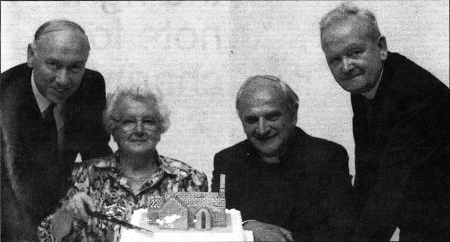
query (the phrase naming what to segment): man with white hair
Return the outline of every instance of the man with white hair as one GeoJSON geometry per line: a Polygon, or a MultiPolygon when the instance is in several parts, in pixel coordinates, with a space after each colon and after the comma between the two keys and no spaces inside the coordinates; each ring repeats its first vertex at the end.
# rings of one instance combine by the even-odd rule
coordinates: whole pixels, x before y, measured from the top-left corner
{"type": "Polygon", "coordinates": [[[352,187],[349,173],[347,152],[342,146],[330,141],[311,136],[296,126],[299,98],[285,82],[273,76],[252,76],[241,86],[236,99],[236,108],[247,139],[217,153],[214,158],[214,167],[212,183],[212,191],[219,191],[220,174],[225,174],[226,194],[226,207],[240,210],[244,221],[243,229],[253,231],[254,241],[344,241],[349,238],[353,223],[351,197],[352,187]]]}
{"type": "Polygon", "coordinates": [[[358,217],[355,228],[357,241],[371,240],[386,241],[390,239],[396,228],[400,228],[400,241],[449,241],[450,231],[450,91],[445,85],[430,73],[400,54],[388,51],[386,38],[380,33],[374,14],[367,10],[359,9],[354,3],[344,3],[325,15],[320,23],[321,43],[328,65],[335,80],[343,89],[351,93],[351,101],[354,113],[353,120],[353,131],[355,142],[355,186],[358,217]]]}
{"type": "Polygon", "coordinates": [[[111,154],[111,150],[108,145],[110,137],[102,127],[102,113],[105,106],[105,82],[103,76],[98,72],[85,68],[90,48],[88,39],[83,29],[76,23],[66,20],[53,20],[45,23],[36,31],[34,41],[28,47],[27,63],[16,66],[1,74],[0,85],[1,113],[1,236],[4,241],[37,241],[36,232],[37,226],[44,216],[54,211],[54,207],[68,189],[70,172],[78,154],[83,160],[111,154]]]}

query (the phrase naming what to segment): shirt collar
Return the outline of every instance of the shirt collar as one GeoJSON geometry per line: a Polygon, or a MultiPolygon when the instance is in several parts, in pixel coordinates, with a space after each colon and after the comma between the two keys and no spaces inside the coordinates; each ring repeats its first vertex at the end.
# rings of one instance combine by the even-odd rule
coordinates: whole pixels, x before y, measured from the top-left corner
{"type": "Polygon", "coordinates": [[[375,86],[369,91],[365,93],[362,93],[362,95],[368,99],[374,99],[376,93],[380,83],[381,78],[383,74],[384,69],[382,69],[380,76],[375,86]]]}
{"type": "Polygon", "coordinates": [[[279,156],[275,157],[268,158],[269,162],[264,161],[264,159],[259,153],[253,146],[249,140],[248,138],[246,141],[247,145],[246,152],[247,156],[251,158],[250,160],[259,161],[258,163],[263,165],[264,166],[268,166],[273,167],[280,166],[289,156],[290,158],[290,154],[289,154],[297,142],[302,138],[305,133],[299,128],[297,126],[293,129],[292,133],[288,139],[286,145],[285,149],[279,156]]]}
{"type": "Polygon", "coordinates": [[[34,71],[33,69],[31,79],[31,83],[34,95],[38,105],[41,112],[42,113],[47,109],[51,102],[40,93],[35,83],[34,75],[34,71]]]}

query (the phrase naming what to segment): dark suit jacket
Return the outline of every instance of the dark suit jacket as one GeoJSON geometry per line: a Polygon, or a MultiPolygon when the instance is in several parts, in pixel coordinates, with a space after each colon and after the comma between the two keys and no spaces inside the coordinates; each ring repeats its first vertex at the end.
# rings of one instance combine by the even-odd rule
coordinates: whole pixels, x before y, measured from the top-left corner
{"type": "Polygon", "coordinates": [[[450,164],[449,151],[450,123],[450,93],[447,87],[427,71],[397,53],[389,53],[378,89],[373,100],[368,100],[361,95],[350,95],[354,113],[353,124],[355,143],[355,157],[356,169],[355,186],[358,196],[358,208],[361,212],[356,232],[358,240],[368,239],[389,241],[396,227],[400,228],[400,240],[431,240],[448,241],[450,226],[449,220],[450,210],[450,164]]]}
{"type": "Polygon", "coordinates": [[[332,142],[310,136],[297,127],[289,140],[287,151],[280,156],[280,164],[268,164],[261,160],[260,156],[247,140],[239,143],[216,154],[214,160],[214,167],[212,183],[212,192],[219,191],[220,174],[225,174],[226,192],[226,207],[240,210],[243,220],[255,220],[280,226],[291,231],[296,241],[309,241],[320,240],[329,241],[348,237],[352,226],[351,195],[352,186],[348,168],[348,158],[346,150],[341,146],[332,142]]]}
{"type": "Polygon", "coordinates": [[[52,212],[59,199],[63,197],[68,188],[68,183],[73,163],[79,153],[83,160],[111,154],[111,150],[108,145],[110,137],[104,130],[102,126],[102,112],[105,106],[105,84],[104,79],[100,73],[90,70],[86,70],[78,90],[66,100],[63,113],[64,123],[64,147],[62,152],[58,152],[57,144],[49,138],[48,133],[43,128],[43,119],[32,90],[31,81],[32,70],[25,63],[2,73],[0,82],[1,100],[1,176],[2,241],[18,240],[16,239],[36,240],[37,225],[44,217],[52,212]]]}

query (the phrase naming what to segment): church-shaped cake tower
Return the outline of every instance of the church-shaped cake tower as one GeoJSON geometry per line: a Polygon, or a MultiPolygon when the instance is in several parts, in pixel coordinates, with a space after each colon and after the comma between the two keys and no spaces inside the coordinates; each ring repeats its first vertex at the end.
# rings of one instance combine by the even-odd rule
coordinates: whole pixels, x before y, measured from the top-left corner
{"type": "Polygon", "coordinates": [[[148,208],[147,212],[148,218],[151,223],[159,224],[160,228],[182,230],[188,230],[188,228],[194,228],[197,230],[209,230],[214,227],[224,227],[227,225],[225,209],[226,202],[225,197],[225,175],[220,175],[220,190],[218,193],[214,192],[166,192],[165,197],[158,197],[150,198],[148,202],[148,208]]]}

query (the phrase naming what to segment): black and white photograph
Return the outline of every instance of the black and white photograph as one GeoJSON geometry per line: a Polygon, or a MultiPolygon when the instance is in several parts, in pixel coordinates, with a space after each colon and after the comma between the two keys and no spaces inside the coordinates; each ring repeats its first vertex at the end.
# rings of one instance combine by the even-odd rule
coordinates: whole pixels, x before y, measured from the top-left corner
{"type": "Polygon", "coordinates": [[[1,241],[106,241],[111,242],[172,241],[450,241],[450,163],[449,2],[444,0],[428,1],[312,1],[1,1],[0,153],[1,157],[1,241]]]}

